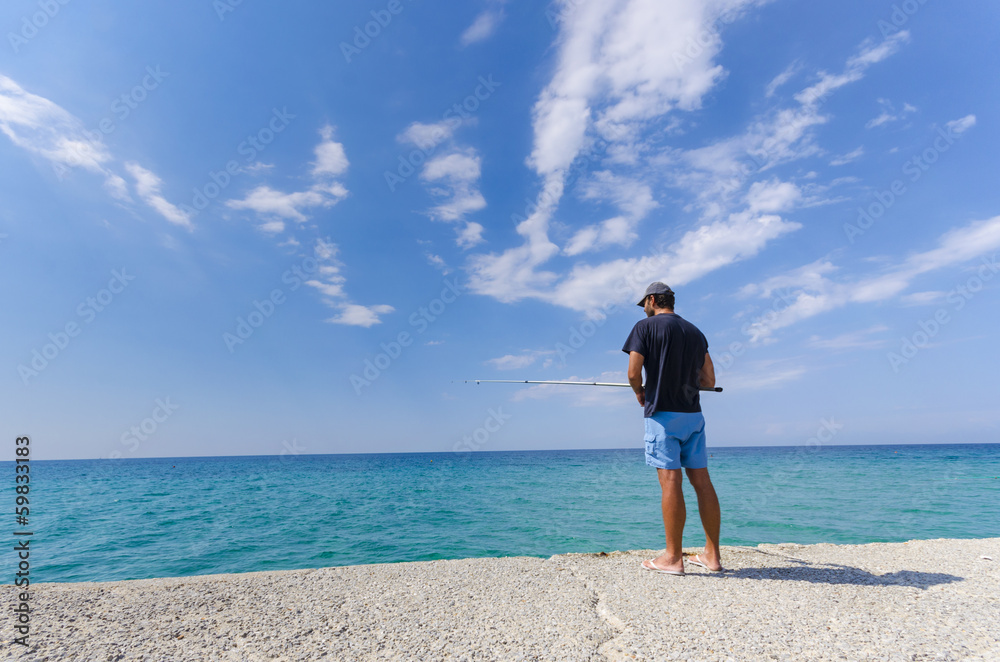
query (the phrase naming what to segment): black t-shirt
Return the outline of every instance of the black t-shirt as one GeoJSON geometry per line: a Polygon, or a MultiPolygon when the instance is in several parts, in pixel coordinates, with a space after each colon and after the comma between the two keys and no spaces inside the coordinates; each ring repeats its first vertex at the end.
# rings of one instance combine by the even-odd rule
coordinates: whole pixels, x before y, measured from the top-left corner
{"type": "Polygon", "coordinates": [[[651,417],[655,411],[687,412],[700,412],[699,380],[708,346],[707,339],[697,327],[674,313],[665,313],[648,317],[635,324],[623,347],[624,353],[637,352],[644,356],[645,382],[645,417],[651,417]]]}

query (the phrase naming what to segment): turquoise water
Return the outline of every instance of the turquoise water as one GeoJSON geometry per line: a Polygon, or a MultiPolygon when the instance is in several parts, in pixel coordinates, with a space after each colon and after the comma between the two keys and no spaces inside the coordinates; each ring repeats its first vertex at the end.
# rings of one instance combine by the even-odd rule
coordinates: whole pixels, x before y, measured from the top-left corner
{"type": "MultiPolygon", "coordinates": [[[[656,471],[644,465],[642,449],[619,450],[193,458],[31,462],[32,581],[94,581],[483,556],[532,555],[663,547],[663,534],[656,471]]],[[[978,445],[712,449],[710,469],[723,507],[723,545],[752,545],[764,542],[855,543],[948,537],[1000,537],[1000,444],[978,445]]],[[[688,512],[685,546],[704,543],[693,495],[687,484],[688,512]]],[[[12,479],[5,498],[14,500],[12,479]]]]}

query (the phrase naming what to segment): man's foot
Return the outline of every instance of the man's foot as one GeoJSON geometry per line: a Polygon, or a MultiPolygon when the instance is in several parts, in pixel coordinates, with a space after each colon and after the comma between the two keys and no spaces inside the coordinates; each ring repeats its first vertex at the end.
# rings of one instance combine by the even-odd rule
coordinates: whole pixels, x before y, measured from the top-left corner
{"type": "Polygon", "coordinates": [[[709,564],[701,554],[698,554],[692,557],[689,557],[688,561],[692,564],[700,567],[712,572],[718,573],[719,572],[724,572],[724,568],[717,562],[713,564],[709,564]]]}
{"type": "Polygon", "coordinates": [[[645,569],[662,573],[680,576],[685,575],[684,570],[683,561],[672,563],[666,563],[662,556],[655,559],[651,559],[643,561],[642,565],[645,569]]]}
{"type": "Polygon", "coordinates": [[[655,559],[649,559],[642,562],[642,566],[644,569],[664,574],[679,576],[685,576],[683,569],[679,570],[669,569],[661,567],[655,564],[655,559]]]}

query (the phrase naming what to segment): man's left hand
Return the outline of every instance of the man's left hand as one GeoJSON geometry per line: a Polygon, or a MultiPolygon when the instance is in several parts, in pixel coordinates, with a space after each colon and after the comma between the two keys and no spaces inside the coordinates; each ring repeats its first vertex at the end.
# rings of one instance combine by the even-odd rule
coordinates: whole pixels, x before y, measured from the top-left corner
{"type": "Polygon", "coordinates": [[[645,406],[645,398],[644,389],[643,389],[636,392],[635,393],[637,399],[640,406],[645,406]]]}

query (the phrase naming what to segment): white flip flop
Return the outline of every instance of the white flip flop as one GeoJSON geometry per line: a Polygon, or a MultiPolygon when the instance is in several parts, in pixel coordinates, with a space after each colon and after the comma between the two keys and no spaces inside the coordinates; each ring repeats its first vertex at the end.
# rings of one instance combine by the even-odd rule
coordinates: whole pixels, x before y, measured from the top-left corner
{"type": "Polygon", "coordinates": [[[656,566],[653,559],[649,559],[642,562],[642,568],[650,571],[677,576],[683,576],[686,574],[682,571],[677,571],[661,569],[656,566]],[[647,566],[647,562],[649,565],[647,566]]]}
{"type": "Polygon", "coordinates": [[[712,573],[721,573],[725,572],[725,568],[721,568],[717,570],[714,570],[708,567],[705,563],[700,560],[700,555],[695,555],[693,558],[691,557],[688,558],[688,562],[696,566],[703,568],[712,573]]]}

